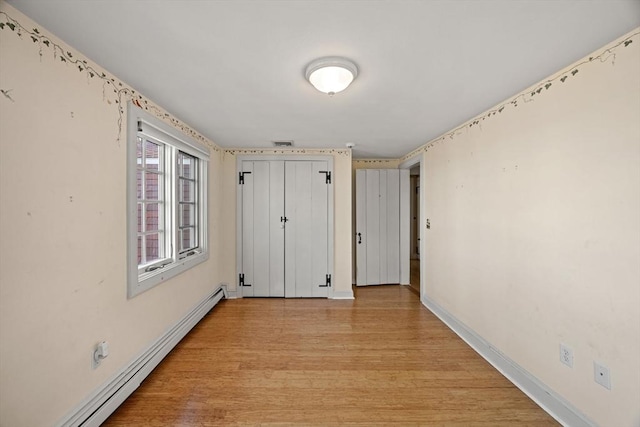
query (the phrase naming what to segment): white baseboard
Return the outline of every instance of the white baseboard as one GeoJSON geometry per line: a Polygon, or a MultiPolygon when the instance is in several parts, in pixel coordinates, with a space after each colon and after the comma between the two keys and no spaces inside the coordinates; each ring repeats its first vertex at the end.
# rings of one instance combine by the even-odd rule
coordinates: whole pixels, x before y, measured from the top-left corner
{"type": "Polygon", "coordinates": [[[238,295],[237,291],[227,291],[227,294],[226,299],[238,299],[238,295]]]}
{"type": "MultiPolygon", "coordinates": [[[[354,299],[354,295],[352,290],[348,290],[350,291],[334,291],[332,296],[328,299],[354,299]]],[[[243,298],[239,293],[238,291],[226,291],[225,295],[227,299],[232,299],[243,298]]]]}
{"type": "Polygon", "coordinates": [[[74,427],[78,426],[89,427],[98,426],[108,418],[141,383],[149,374],[175,346],[226,294],[226,289],[220,286],[196,306],[185,316],[110,380],[106,382],[82,402],[61,421],[56,425],[60,427],[74,427]]]}
{"type": "Polygon", "coordinates": [[[354,299],[353,289],[348,291],[334,291],[332,296],[331,299],[354,299]]]}
{"type": "Polygon", "coordinates": [[[220,286],[222,287],[224,291],[225,299],[237,299],[238,297],[238,291],[236,290],[231,291],[227,289],[229,287],[228,283],[222,283],[220,286]]]}
{"type": "Polygon", "coordinates": [[[422,297],[422,303],[481,356],[543,409],[564,426],[569,427],[597,427],[597,424],[592,421],[580,411],[523,368],[503,354],[483,338],[465,325],[436,303],[427,297],[422,297]]]}

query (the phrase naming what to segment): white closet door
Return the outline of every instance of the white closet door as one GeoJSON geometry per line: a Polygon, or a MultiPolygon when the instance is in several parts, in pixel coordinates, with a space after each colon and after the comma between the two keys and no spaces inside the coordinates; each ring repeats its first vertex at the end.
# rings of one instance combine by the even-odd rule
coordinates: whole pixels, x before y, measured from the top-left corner
{"type": "MultiPolygon", "coordinates": [[[[389,246],[389,237],[392,232],[389,228],[388,217],[390,210],[388,206],[393,196],[392,194],[388,194],[388,186],[387,179],[393,174],[394,170],[379,170],[379,188],[378,186],[379,196],[378,212],[379,218],[379,261],[378,265],[379,273],[379,278],[378,283],[384,284],[389,283],[388,257],[392,250],[389,246]]],[[[390,192],[393,193],[393,188],[390,192]]]]}
{"type": "Polygon", "coordinates": [[[327,161],[288,161],[285,165],[285,215],[287,219],[285,237],[285,297],[327,297],[326,277],[328,273],[328,186],[326,182],[327,161]]]}
{"type": "Polygon", "coordinates": [[[253,162],[243,162],[242,211],[242,271],[244,278],[243,295],[257,297],[284,296],[284,231],[281,227],[280,217],[283,213],[284,205],[284,162],[255,161],[253,162]]]}
{"type": "Polygon", "coordinates": [[[380,213],[380,175],[379,170],[366,170],[365,199],[365,212],[366,218],[364,226],[364,234],[363,239],[366,250],[366,279],[364,284],[377,284],[381,283],[380,272],[380,213]]]}
{"type": "Polygon", "coordinates": [[[367,249],[366,245],[367,241],[366,228],[366,170],[359,168],[356,172],[356,232],[355,236],[356,254],[356,285],[364,285],[367,281],[367,249]]]}
{"type": "Polygon", "coordinates": [[[387,250],[386,257],[386,271],[387,269],[386,280],[382,283],[400,283],[400,170],[388,170],[386,182],[387,191],[386,216],[386,246],[387,250]]]}
{"type": "Polygon", "coordinates": [[[253,288],[254,268],[254,195],[253,162],[243,162],[240,174],[244,182],[241,188],[242,204],[242,257],[240,269],[244,284],[241,282],[243,296],[254,296],[253,288]]]}
{"type": "Polygon", "coordinates": [[[312,216],[311,223],[313,240],[312,247],[313,251],[312,256],[313,261],[312,266],[312,278],[313,284],[311,297],[328,297],[327,275],[329,271],[329,186],[326,173],[330,173],[328,169],[328,164],[325,160],[312,162],[311,184],[312,202],[312,216]]]}
{"type": "Polygon", "coordinates": [[[270,215],[269,223],[270,231],[269,240],[270,244],[269,255],[269,266],[270,270],[269,281],[270,287],[269,296],[274,297],[285,297],[285,241],[284,200],[285,170],[283,161],[264,162],[270,164],[270,176],[269,180],[270,184],[269,194],[270,208],[270,215]]]}
{"type": "Polygon", "coordinates": [[[408,222],[407,209],[402,208],[402,203],[408,203],[408,199],[404,196],[408,191],[408,171],[395,169],[369,169],[356,171],[356,285],[363,285],[408,283],[408,252],[404,261],[405,253],[404,247],[408,245],[409,233],[405,229],[408,222]]]}

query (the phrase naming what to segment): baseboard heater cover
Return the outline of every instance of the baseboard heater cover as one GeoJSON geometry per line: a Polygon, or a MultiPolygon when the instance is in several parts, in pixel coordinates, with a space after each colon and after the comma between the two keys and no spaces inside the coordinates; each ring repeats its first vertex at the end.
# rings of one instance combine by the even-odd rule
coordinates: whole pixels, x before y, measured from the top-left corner
{"type": "Polygon", "coordinates": [[[57,425],[59,427],[97,427],[107,419],[122,403],[129,396],[137,389],[142,382],[164,358],[186,335],[221,299],[226,298],[226,288],[221,286],[201,302],[185,316],[128,365],[91,395],[57,425]]]}
{"type": "Polygon", "coordinates": [[[504,376],[561,424],[568,427],[598,427],[595,423],[579,410],[532,375],[522,367],[495,348],[483,338],[452,315],[446,310],[428,297],[422,297],[422,303],[455,333],[504,376]]]}

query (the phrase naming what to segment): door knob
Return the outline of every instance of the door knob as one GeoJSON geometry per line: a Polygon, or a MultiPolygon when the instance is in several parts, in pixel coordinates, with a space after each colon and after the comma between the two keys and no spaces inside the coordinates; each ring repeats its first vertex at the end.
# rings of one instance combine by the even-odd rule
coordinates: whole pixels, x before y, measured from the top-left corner
{"type": "Polygon", "coordinates": [[[361,234],[362,233],[357,233],[358,239],[358,244],[361,244],[362,243],[361,234]]]}

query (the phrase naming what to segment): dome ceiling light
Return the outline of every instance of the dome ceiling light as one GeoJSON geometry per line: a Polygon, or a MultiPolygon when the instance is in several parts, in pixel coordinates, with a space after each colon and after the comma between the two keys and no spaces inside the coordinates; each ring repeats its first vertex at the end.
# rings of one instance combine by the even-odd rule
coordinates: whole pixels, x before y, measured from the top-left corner
{"type": "Polygon", "coordinates": [[[305,74],[306,79],[318,90],[331,96],[346,89],[358,75],[358,68],[352,61],[341,57],[324,57],[313,61],[307,66],[305,74]]]}

